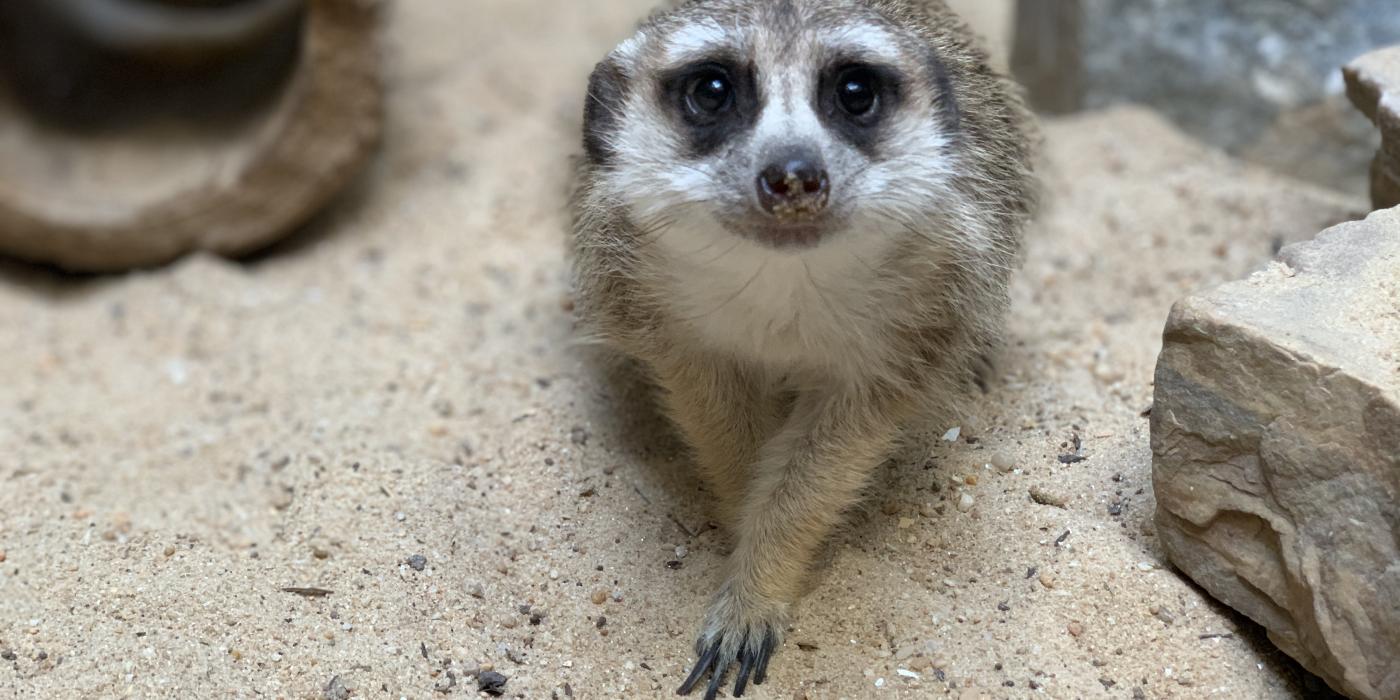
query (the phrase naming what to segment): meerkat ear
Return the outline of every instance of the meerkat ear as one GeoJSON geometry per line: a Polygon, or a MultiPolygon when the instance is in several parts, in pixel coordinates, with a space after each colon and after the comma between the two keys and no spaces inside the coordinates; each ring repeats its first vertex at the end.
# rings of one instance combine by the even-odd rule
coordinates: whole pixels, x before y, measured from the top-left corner
{"type": "Polygon", "coordinates": [[[628,93],[628,78],[615,58],[609,57],[597,66],[590,77],[584,111],[584,147],[588,160],[595,165],[606,165],[614,158],[615,152],[611,144],[612,137],[620,126],[623,106],[628,93]]]}

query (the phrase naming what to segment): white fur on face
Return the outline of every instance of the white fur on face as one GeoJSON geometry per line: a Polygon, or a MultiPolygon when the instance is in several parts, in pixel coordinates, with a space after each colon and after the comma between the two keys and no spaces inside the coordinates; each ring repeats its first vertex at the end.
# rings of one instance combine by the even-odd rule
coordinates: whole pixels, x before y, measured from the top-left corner
{"type": "MultiPolygon", "coordinates": [[[[880,350],[883,319],[880,267],[910,229],[930,229],[929,235],[946,235],[927,219],[930,208],[956,199],[947,186],[954,164],[944,156],[951,143],[930,113],[897,114],[889,126],[887,156],[875,163],[823,125],[812,100],[819,85],[818,69],[782,56],[765,55],[761,47],[754,52],[765,106],[752,131],[708,159],[693,159],[671,116],[662,114],[645,87],[631,91],[614,144],[617,162],[606,174],[608,188],[625,207],[643,237],[637,244],[650,276],[661,284],[663,303],[713,349],[785,371],[804,367],[856,377],[880,350]],[[813,248],[777,250],[741,237],[719,222],[740,199],[756,207],[755,177],[772,151],[795,145],[822,152],[833,182],[833,207],[841,207],[850,224],[813,248]]],[[[677,31],[663,47],[670,66],[701,59],[718,49],[743,46],[716,24],[703,22],[677,31]]],[[[878,60],[898,61],[897,44],[882,27],[859,25],[820,36],[816,41],[878,60]]]]}
{"type": "Polygon", "coordinates": [[[679,64],[713,54],[716,49],[728,45],[738,39],[733,31],[727,30],[711,19],[686,26],[668,36],[666,44],[666,62],[672,64],[679,64]]]}
{"type": "Polygon", "coordinates": [[[886,29],[877,25],[856,23],[842,28],[824,31],[815,38],[819,45],[848,50],[855,54],[890,63],[896,63],[901,59],[898,40],[886,29]]]}

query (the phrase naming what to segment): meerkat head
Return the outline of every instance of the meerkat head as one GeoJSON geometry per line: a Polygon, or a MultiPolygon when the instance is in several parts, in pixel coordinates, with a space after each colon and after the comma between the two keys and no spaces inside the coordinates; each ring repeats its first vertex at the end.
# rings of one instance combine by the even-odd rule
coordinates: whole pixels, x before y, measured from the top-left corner
{"type": "Polygon", "coordinates": [[[585,118],[585,154],[597,173],[597,186],[644,230],[676,229],[665,234],[704,244],[707,237],[737,236],[772,251],[797,252],[818,248],[833,240],[867,237],[871,246],[912,227],[922,227],[929,212],[957,205],[949,180],[956,167],[959,117],[945,60],[922,24],[911,23],[906,4],[860,0],[700,0],[655,17],[609,55],[592,74],[585,118]]]}

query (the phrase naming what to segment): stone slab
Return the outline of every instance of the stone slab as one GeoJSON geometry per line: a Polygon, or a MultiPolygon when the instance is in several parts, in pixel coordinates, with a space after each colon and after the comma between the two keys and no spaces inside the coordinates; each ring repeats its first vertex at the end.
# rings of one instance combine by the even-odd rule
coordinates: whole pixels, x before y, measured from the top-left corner
{"type": "Polygon", "coordinates": [[[1383,700],[1400,697],[1400,208],[1330,229],[1314,241],[1285,248],[1278,262],[1251,277],[1181,301],[1171,313],[1156,374],[1152,437],[1158,532],[1174,564],[1219,599],[1262,624],[1279,647],[1350,697],[1383,700]]]}
{"type": "Polygon", "coordinates": [[[1371,170],[1373,203],[1378,208],[1387,208],[1400,205],[1400,45],[1367,54],[1349,64],[1344,70],[1350,98],[1355,105],[1374,122],[1381,133],[1382,143],[1371,170]]]}

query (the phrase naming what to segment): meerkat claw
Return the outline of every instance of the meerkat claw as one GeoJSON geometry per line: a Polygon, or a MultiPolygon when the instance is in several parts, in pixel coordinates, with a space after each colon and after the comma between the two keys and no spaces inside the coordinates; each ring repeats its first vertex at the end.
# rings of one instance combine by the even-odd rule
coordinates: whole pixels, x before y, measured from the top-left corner
{"type": "Polygon", "coordinates": [[[724,651],[725,639],[722,635],[707,644],[702,640],[697,649],[699,658],[690,673],[678,689],[676,694],[683,696],[690,694],[708,673],[710,677],[703,700],[714,700],[725,680],[730,666],[737,663],[739,668],[733,691],[733,698],[742,697],[749,685],[761,685],[766,679],[768,662],[777,645],[777,636],[770,630],[765,632],[761,642],[746,641],[736,654],[724,651]]]}
{"type": "Polygon", "coordinates": [[[740,655],[741,666],[736,681],[733,693],[734,698],[738,698],[742,696],[747,686],[754,664],[757,654],[750,651],[746,643],[745,648],[741,650],[740,655]]]}
{"type": "Polygon", "coordinates": [[[776,636],[769,631],[758,655],[757,664],[753,681],[754,685],[761,685],[766,681],[766,677],[768,665],[770,659],[777,646],[778,640],[776,636]]]}
{"type": "MultiPolygon", "coordinates": [[[[698,681],[714,666],[722,645],[722,639],[713,641],[708,650],[701,654],[693,669],[677,691],[677,695],[684,696],[690,694],[698,681]]],[[[714,692],[708,692],[706,697],[714,697],[714,692]]],[[[717,670],[715,676],[720,676],[717,670]]]]}
{"type": "Polygon", "coordinates": [[[743,697],[751,676],[753,685],[761,685],[766,679],[767,664],[772,652],[776,646],[776,637],[769,631],[757,649],[750,649],[747,644],[740,654],[741,658],[741,666],[733,694],[735,698],[743,697]]]}
{"type": "Polygon", "coordinates": [[[716,700],[721,685],[727,672],[727,664],[724,665],[717,665],[714,669],[711,679],[704,696],[704,700],[716,700]]]}

